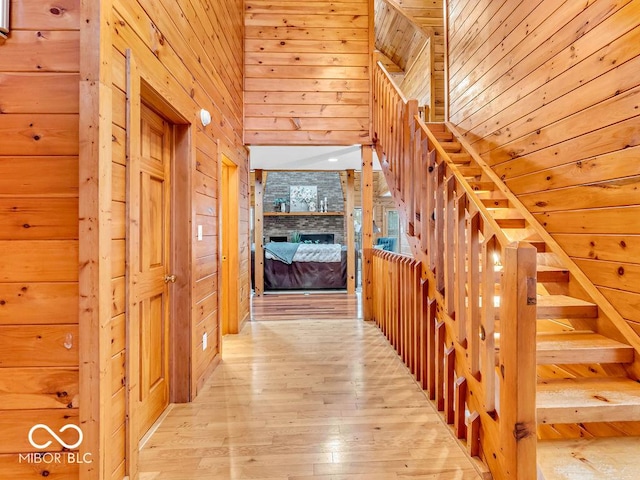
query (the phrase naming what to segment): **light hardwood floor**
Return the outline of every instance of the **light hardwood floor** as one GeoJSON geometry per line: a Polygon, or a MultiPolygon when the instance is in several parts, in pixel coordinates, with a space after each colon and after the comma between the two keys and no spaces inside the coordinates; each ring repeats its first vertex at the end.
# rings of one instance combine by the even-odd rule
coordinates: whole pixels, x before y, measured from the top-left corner
{"type": "Polygon", "coordinates": [[[239,335],[225,337],[223,360],[194,403],[174,406],[145,445],[140,456],[141,480],[168,479],[359,480],[428,479],[479,479],[470,461],[444,425],[395,353],[374,325],[354,318],[249,322],[239,335]]]}

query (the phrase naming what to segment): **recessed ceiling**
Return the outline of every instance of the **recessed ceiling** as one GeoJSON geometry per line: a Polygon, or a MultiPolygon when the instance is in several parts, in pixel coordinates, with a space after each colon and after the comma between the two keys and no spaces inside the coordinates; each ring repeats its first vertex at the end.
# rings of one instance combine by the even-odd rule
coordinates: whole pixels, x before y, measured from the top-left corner
{"type": "MultiPolygon", "coordinates": [[[[267,170],[327,170],[331,171],[340,170],[361,170],[362,159],[361,154],[361,145],[354,145],[350,146],[250,146],[250,170],[260,169],[267,170]],[[337,161],[330,161],[330,159],[337,159],[337,161]]],[[[373,170],[381,170],[378,160],[374,152],[373,170]]]]}

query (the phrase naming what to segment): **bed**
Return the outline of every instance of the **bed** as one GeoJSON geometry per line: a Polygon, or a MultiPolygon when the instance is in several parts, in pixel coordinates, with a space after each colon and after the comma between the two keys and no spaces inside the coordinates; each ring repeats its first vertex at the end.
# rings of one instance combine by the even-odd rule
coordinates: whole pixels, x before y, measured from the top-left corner
{"type": "MultiPolygon", "coordinates": [[[[347,282],[347,252],[346,247],[338,244],[314,244],[279,242],[270,242],[264,245],[265,252],[264,269],[264,290],[329,289],[345,289],[347,282]]],[[[254,264],[252,252],[252,281],[253,283],[254,264]]]]}

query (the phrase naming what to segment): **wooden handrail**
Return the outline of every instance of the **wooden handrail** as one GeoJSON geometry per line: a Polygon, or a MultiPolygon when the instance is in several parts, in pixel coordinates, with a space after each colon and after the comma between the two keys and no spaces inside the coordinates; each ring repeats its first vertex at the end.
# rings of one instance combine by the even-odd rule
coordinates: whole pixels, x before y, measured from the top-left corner
{"type": "Polygon", "coordinates": [[[536,334],[536,249],[526,242],[511,242],[427,124],[417,116],[417,102],[405,98],[380,63],[374,74],[374,130],[377,135],[376,147],[390,190],[400,205],[416,260],[377,250],[371,252],[374,274],[372,301],[373,318],[449,423],[453,424],[458,437],[464,439],[471,453],[483,452],[483,459],[497,478],[528,480],[536,476],[536,361],[535,342],[530,341],[536,334]],[[500,351],[496,353],[495,336],[500,333],[500,351]],[[467,425],[466,410],[471,411],[473,420],[467,425]]]}

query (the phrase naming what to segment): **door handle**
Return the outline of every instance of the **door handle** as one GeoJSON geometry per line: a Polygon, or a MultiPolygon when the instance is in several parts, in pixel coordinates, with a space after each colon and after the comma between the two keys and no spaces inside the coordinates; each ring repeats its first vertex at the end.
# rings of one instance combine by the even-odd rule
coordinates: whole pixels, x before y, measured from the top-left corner
{"type": "Polygon", "coordinates": [[[176,282],[176,278],[177,278],[175,274],[171,275],[165,275],[164,280],[165,283],[170,283],[168,282],[174,283],[176,282]]]}

